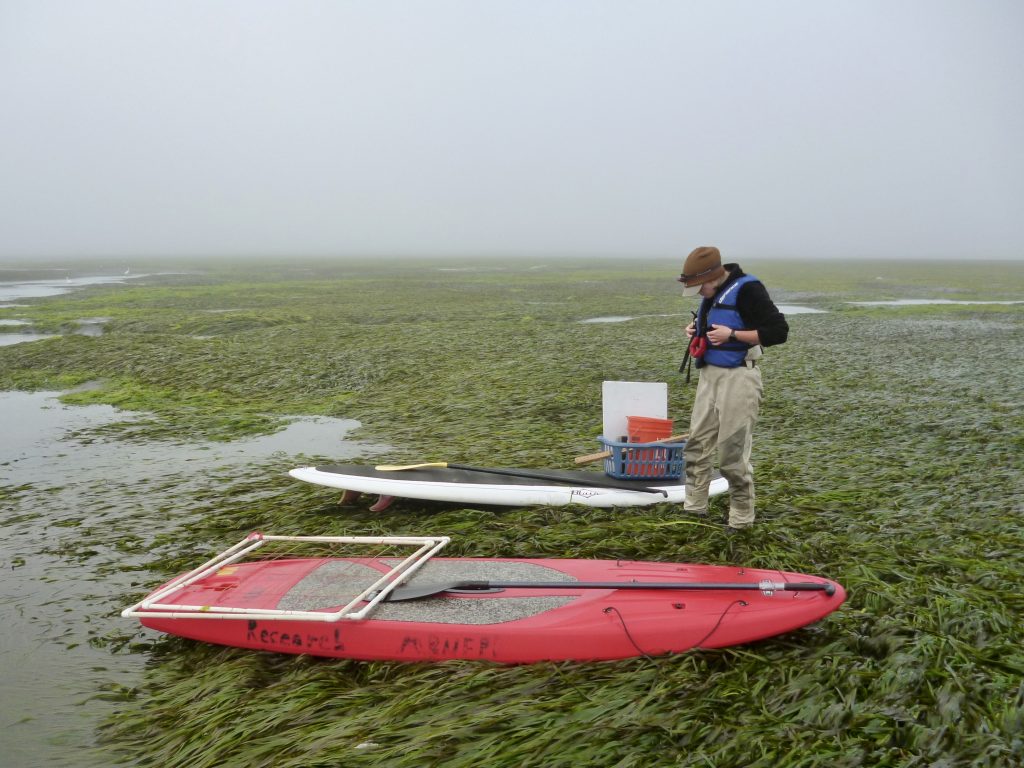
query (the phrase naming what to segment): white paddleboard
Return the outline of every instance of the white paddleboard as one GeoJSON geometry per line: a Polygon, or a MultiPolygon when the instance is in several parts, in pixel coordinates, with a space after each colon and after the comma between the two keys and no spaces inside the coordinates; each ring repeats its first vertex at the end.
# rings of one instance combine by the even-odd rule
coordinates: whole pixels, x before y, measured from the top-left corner
{"type": "MultiPolygon", "coordinates": [[[[289,473],[293,478],[310,483],[348,491],[392,497],[470,504],[513,506],[562,506],[572,504],[603,508],[653,505],[660,503],[681,504],[685,497],[684,480],[639,479],[618,481],[599,473],[583,471],[545,471],[546,475],[557,476],[566,482],[559,482],[492,474],[484,471],[446,468],[428,468],[400,471],[380,471],[370,466],[347,464],[334,464],[292,469],[289,473]],[[622,489],[597,487],[587,483],[595,479],[605,482],[622,483],[622,489]],[[629,486],[664,490],[664,494],[634,490],[629,486]]],[[[712,496],[728,491],[728,483],[722,476],[715,476],[708,491],[712,496]]]]}

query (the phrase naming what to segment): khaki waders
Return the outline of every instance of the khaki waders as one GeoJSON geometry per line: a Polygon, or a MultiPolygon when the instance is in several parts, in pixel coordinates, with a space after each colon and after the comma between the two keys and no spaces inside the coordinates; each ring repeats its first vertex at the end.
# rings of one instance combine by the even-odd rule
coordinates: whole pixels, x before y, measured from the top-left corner
{"type": "Polygon", "coordinates": [[[728,524],[736,529],[751,526],[755,520],[753,470],[750,460],[753,428],[757,420],[763,391],[761,373],[754,361],[749,360],[739,367],[729,369],[707,364],[701,368],[690,424],[690,435],[684,450],[686,483],[684,511],[703,514],[707,510],[714,455],[717,447],[720,472],[729,483],[730,505],[728,524]]]}

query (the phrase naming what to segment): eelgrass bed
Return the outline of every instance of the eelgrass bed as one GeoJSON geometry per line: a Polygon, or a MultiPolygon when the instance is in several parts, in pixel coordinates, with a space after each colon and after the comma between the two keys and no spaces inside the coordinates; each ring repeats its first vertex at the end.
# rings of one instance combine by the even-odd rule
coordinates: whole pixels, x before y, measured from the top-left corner
{"type": "MultiPolygon", "coordinates": [[[[453,556],[597,557],[745,564],[826,575],[846,585],[849,601],[817,626],[749,647],[612,663],[501,667],[471,662],[412,665],[328,661],[239,651],[140,635],[116,616],[95,617],[94,644],[150,658],[143,679],[105,695],[117,701],[98,733],[97,749],[105,762],[157,766],[765,766],[1010,766],[1024,763],[1024,588],[1021,521],[1024,304],[863,307],[846,302],[890,298],[1024,300],[1023,264],[807,263],[769,261],[742,265],[764,279],[775,300],[828,311],[790,316],[790,341],[769,351],[763,368],[766,396],[754,443],[759,519],[754,530],[732,538],[723,534],[725,499],[715,500],[711,521],[687,520],[678,508],[474,510],[406,502],[379,514],[335,505],[336,493],[289,480],[291,457],[182,487],[176,501],[187,514],[168,526],[168,510],[154,509],[152,539],[125,545],[144,561],[136,593],[110,596],[113,604],[127,604],[154,585],[255,529],[273,533],[451,534],[453,556]]],[[[39,331],[66,331],[77,317],[108,316],[105,333],[0,348],[0,389],[64,389],[93,380],[101,385],[64,397],[68,403],[109,403],[147,416],[102,428],[96,439],[138,441],[228,440],[273,429],[282,415],[319,414],[361,420],[356,437],[394,446],[387,461],[457,461],[494,466],[571,467],[573,456],[597,450],[603,380],[669,381],[671,416],[685,428],[694,389],[677,373],[691,301],[679,297],[676,263],[555,261],[540,262],[225,263],[42,301],[0,315],[30,318],[39,331]],[[580,322],[601,317],[632,317],[622,322],[580,322]]],[[[92,537],[111,533],[86,529],[62,545],[87,565],[92,537]]],[[[27,505],[31,489],[4,490],[27,505]]]]}

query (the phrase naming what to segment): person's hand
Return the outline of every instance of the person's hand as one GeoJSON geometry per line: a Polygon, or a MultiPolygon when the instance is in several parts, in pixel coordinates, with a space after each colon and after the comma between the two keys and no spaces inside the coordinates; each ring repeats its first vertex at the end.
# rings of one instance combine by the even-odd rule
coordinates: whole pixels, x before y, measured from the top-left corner
{"type": "Polygon", "coordinates": [[[733,331],[731,328],[719,325],[712,325],[707,334],[709,341],[714,345],[720,345],[728,341],[730,336],[733,331]]]}
{"type": "Polygon", "coordinates": [[[692,338],[696,332],[695,323],[696,322],[692,322],[685,328],[685,332],[688,338],[692,338]]]}

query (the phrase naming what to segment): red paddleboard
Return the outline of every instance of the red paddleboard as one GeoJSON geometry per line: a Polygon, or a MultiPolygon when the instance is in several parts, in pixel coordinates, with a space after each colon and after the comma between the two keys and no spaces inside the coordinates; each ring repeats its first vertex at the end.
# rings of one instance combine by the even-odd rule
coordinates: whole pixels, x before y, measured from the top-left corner
{"type": "Polygon", "coordinates": [[[358,599],[362,589],[392,572],[401,558],[301,558],[217,565],[189,583],[164,589],[157,603],[141,602],[123,612],[155,630],[200,641],[256,650],[364,660],[427,661],[451,659],[478,659],[506,663],[571,660],[590,661],[684,652],[696,648],[716,648],[748,643],[798,629],[835,611],[846,598],[843,588],[831,580],[794,573],[737,567],[655,562],[563,559],[429,558],[362,618],[332,619],[334,610],[353,601],[365,606],[380,590],[358,599]],[[466,581],[496,584],[492,590],[478,583],[462,591],[444,591],[447,586],[466,587],[466,581]]]}

